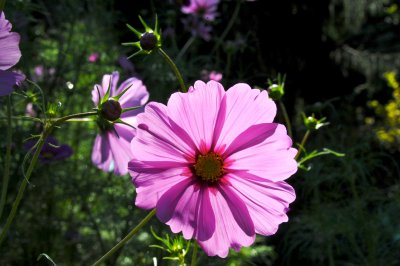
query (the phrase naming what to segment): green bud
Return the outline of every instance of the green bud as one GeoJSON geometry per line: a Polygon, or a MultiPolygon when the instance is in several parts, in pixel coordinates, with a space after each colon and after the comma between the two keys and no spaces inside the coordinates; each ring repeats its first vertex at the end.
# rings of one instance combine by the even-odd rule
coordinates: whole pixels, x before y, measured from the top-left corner
{"type": "Polygon", "coordinates": [[[146,32],[141,36],[140,41],[140,45],[142,49],[146,51],[150,51],[154,49],[157,45],[157,38],[155,34],[151,32],[146,32]]]}
{"type": "Polygon", "coordinates": [[[268,89],[268,93],[269,97],[273,99],[274,100],[280,100],[284,94],[284,87],[277,84],[271,84],[268,89]]]}
{"type": "Polygon", "coordinates": [[[307,129],[310,130],[317,130],[320,128],[329,124],[328,122],[325,122],[326,118],[324,117],[320,119],[315,118],[314,114],[311,115],[313,116],[305,116],[304,112],[303,115],[303,122],[307,129]]]}
{"type": "Polygon", "coordinates": [[[139,16],[141,22],[145,29],[143,33],[133,27],[127,23],[127,27],[139,38],[139,41],[130,42],[122,43],[122,45],[129,46],[133,46],[138,48],[139,50],[135,52],[135,53],[128,57],[128,59],[134,56],[141,54],[149,54],[156,49],[161,47],[162,43],[161,42],[161,36],[160,31],[158,25],[158,19],[156,15],[156,17],[154,29],[147,25],[147,23],[139,16]]]}
{"type": "Polygon", "coordinates": [[[283,97],[284,93],[285,82],[286,76],[284,75],[278,74],[276,83],[273,83],[272,80],[268,80],[268,82],[269,86],[267,90],[268,90],[269,97],[277,101],[281,99],[283,97]]]}
{"type": "Polygon", "coordinates": [[[101,105],[101,113],[102,117],[103,117],[109,121],[114,121],[120,118],[122,112],[122,108],[119,102],[111,98],[109,99],[101,105]]]}

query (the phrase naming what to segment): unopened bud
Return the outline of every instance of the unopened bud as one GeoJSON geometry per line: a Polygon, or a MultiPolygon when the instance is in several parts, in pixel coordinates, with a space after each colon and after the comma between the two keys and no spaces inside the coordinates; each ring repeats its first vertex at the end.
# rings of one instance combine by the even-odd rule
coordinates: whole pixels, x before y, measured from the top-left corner
{"type": "Polygon", "coordinates": [[[101,113],[104,118],[110,121],[114,121],[120,118],[122,112],[122,108],[119,102],[111,98],[105,102],[101,107],[101,113]]]}
{"type": "Polygon", "coordinates": [[[154,49],[157,45],[158,42],[155,34],[151,32],[146,32],[141,36],[140,41],[140,45],[142,49],[146,51],[150,51],[154,49]]]}

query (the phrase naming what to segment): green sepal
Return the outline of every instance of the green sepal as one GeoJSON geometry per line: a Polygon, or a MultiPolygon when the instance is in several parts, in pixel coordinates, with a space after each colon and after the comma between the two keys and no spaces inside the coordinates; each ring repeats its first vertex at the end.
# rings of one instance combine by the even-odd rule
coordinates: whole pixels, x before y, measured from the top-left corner
{"type": "Polygon", "coordinates": [[[149,53],[143,50],[140,50],[135,53],[127,57],[127,59],[130,59],[135,56],[141,54],[147,54],[149,53]]]}
{"type": "Polygon", "coordinates": [[[140,41],[136,41],[138,42],[131,42],[121,43],[121,45],[126,46],[135,46],[139,48],[141,48],[140,43],[140,41]]]}
{"type": "MultiPolygon", "coordinates": [[[[111,89],[112,78],[112,74],[110,77],[110,81],[108,87],[108,88],[105,95],[104,96],[101,100],[100,105],[104,104],[109,98],[111,89]]],[[[98,90],[99,94],[100,96],[100,93],[98,90]]]]}
{"type": "Polygon", "coordinates": [[[138,109],[144,106],[136,106],[134,107],[126,108],[122,110],[122,114],[123,113],[134,110],[138,109]]]}
{"type": "Polygon", "coordinates": [[[140,38],[142,34],[143,33],[141,33],[130,25],[128,24],[126,24],[127,27],[136,34],[138,38],[140,38]]]}
{"type": "Polygon", "coordinates": [[[150,28],[142,18],[139,14],[138,18],[139,16],[139,19],[144,27],[145,27],[146,32],[153,32],[153,29],[150,28]]]}
{"type": "Polygon", "coordinates": [[[112,122],[117,123],[118,123],[126,125],[134,129],[137,129],[135,127],[125,122],[119,118],[120,119],[118,119],[112,122]]]}
{"type": "Polygon", "coordinates": [[[126,92],[133,84],[132,84],[125,89],[119,94],[117,96],[111,97],[113,99],[117,101],[123,96],[126,92]]]}

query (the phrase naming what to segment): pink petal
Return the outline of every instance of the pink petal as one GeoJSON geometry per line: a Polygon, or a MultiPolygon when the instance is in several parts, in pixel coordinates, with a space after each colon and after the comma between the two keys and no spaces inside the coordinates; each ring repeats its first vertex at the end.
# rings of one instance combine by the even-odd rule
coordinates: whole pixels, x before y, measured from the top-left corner
{"type": "Polygon", "coordinates": [[[138,124],[137,136],[133,140],[131,144],[131,148],[135,155],[135,157],[143,161],[169,162],[173,165],[178,165],[187,164],[190,162],[194,162],[195,158],[194,143],[185,143],[185,139],[190,140],[186,135],[183,139],[179,133],[184,134],[183,130],[175,130],[171,126],[166,115],[166,106],[158,103],[150,103],[145,107],[145,112],[137,116],[138,124]]]}
{"type": "Polygon", "coordinates": [[[17,64],[21,56],[21,53],[19,47],[20,36],[18,33],[12,32],[6,34],[2,31],[0,38],[0,70],[6,70],[17,64]]]}
{"type": "Polygon", "coordinates": [[[111,170],[110,168],[112,161],[112,156],[109,143],[107,134],[98,134],[96,137],[92,151],[92,162],[100,169],[107,172],[111,170]]]}
{"type": "MultiPolygon", "coordinates": [[[[273,182],[284,180],[294,174],[297,170],[297,163],[294,159],[296,149],[291,148],[292,144],[292,140],[287,135],[285,127],[283,125],[277,124],[276,130],[261,143],[251,147],[238,150],[241,140],[232,142],[236,146],[235,153],[229,155],[229,156],[225,161],[227,172],[234,172],[240,170],[259,177],[266,180],[275,181],[273,182]]],[[[241,136],[245,139],[251,139],[252,134],[255,138],[258,132],[250,129],[241,136]]]]}
{"type": "Polygon", "coordinates": [[[286,214],[289,204],[295,200],[295,193],[293,188],[285,182],[281,181],[275,183],[271,182],[262,182],[262,183],[244,178],[239,174],[228,174],[225,178],[244,202],[248,209],[255,226],[256,233],[264,235],[271,235],[275,233],[282,222],[287,222],[288,218],[286,214]]]}
{"type": "Polygon", "coordinates": [[[122,108],[126,108],[144,105],[148,100],[149,98],[149,94],[145,86],[144,86],[142,81],[136,78],[129,78],[121,84],[116,92],[115,96],[119,94],[129,87],[129,89],[121,97],[119,101],[121,105],[122,108]]]}
{"type": "Polygon", "coordinates": [[[174,93],[168,101],[168,114],[171,119],[192,137],[198,150],[203,153],[207,152],[211,148],[214,132],[213,134],[221,101],[225,93],[222,85],[215,81],[211,81],[206,84],[201,81],[197,81],[194,85],[194,90],[189,93],[174,93]]]}
{"type": "Polygon", "coordinates": [[[12,27],[11,23],[5,18],[5,15],[3,11],[0,11],[0,37],[4,37],[3,36],[8,34],[11,31],[12,27]]]}
{"type": "Polygon", "coordinates": [[[104,93],[106,93],[110,85],[110,96],[116,96],[117,86],[119,78],[119,73],[118,71],[114,71],[111,75],[104,75],[102,81],[102,86],[104,93]]]}
{"type": "Polygon", "coordinates": [[[246,235],[253,236],[255,233],[254,225],[250,216],[247,208],[243,201],[235,194],[235,192],[230,189],[229,186],[223,184],[219,186],[219,190],[225,199],[228,204],[234,218],[236,222],[246,235]]]}
{"type": "Polygon", "coordinates": [[[177,213],[175,213],[175,208],[177,207],[178,203],[183,197],[183,201],[187,200],[187,195],[185,195],[185,191],[189,188],[192,187],[195,182],[194,178],[185,178],[180,182],[176,184],[163,194],[159,200],[156,207],[157,211],[157,217],[161,222],[166,223],[175,215],[187,215],[186,213],[182,213],[181,210],[177,210],[177,213]]]}
{"type": "Polygon", "coordinates": [[[157,207],[163,215],[163,217],[159,216],[161,221],[166,222],[171,228],[172,232],[176,233],[181,232],[186,239],[191,239],[194,235],[197,240],[206,240],[211,237],[215,230],[215,219],[209,197],[209,193],[207,186],[194,183],[193,179],[187,179],[192,180],[184,191],[179,191],[178,185],[173,187],[162,196],[157,207]],[[179,195],[179,199],[174,200],[176,195],[179,195]]]}
{"type": "Polygon", "coordinates": [[[230,88],[226,93],[226,111],[223,118],[220,118],[222,129],[218,140],[216,143],[216,150],[225,145],[228,145],[238,136],[252,125],[264,123],[271,123],[276,115],[276,105],[268,96],[267,92],[255,89],[251,89],[247,84],[239,83],[230,88]]]}
{"type": "Polygon", "coordinates": [[[135,205],[141,208],[148,209],[155,208],[157,203],[162,195],[172,187],[183,180],[188,178],[190,171],[187,167],[168,167],[164,164],[160,169],[155,165],[147,165],[140,161],[134,160],[129,161],[128,168],[132,177],[132,181],[136,188],[137,197],[136,198],[135,205]]]}
{"type": "MultiPolygon", "coordinates": [[[[239,225],[235,218],[239,213],[233,214],[232,211],[232,204],[237,203],[243,205],[243,203],[235,199],[229,199],[229,204],[225,196],[220,191],[221,188],[218,189],[210,187],[210,200],[213,211],[214,211],[216,224],[215,232],[210,239],[203,241],[198,241],[199,244],[208,256],[213,256],[217,255],[223,258],[227,256],[230,248],[234,248],[238,252],[242,246],[249,246],[255,241],[255,234],[248,236],[239,225]]],[[[230,197],[230,193],[225,195],[230,197]]],[[[239,208],[243,210],[243,206],[239,208]]]]}
{"type": "Polygon", "coordinates": [[[239,151],[250,148],[261,143],[274,134],[276,129],[279,124],[271,123],[265,123],[263,124],[259,124],[251,126],[235,138],[232,142],[226,149],[224,153],[224,157],[227,157],[232,154],[239,151]]]}
{"type": "Polygon", "coordinates": [[[128,171],[128,162],[134,157],[130,148],[130,143],[134,135],[134,129],[122,124],[116,124],[114,127],[119,136],[117,136],[113,131],[107,132],[111,151],[112,155],[112,159],[114,163],[114,173],[117,175],[125,175],[128,171]]]}

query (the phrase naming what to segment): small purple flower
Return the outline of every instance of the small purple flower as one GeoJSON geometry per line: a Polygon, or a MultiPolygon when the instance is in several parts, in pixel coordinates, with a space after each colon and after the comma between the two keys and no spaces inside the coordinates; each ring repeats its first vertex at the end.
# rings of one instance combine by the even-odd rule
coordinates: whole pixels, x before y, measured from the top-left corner
{"type": "Polygon", "coordinates": [[[19,85],[25,78],[25,75],[9,71],[5,71],[17,64],[21,56],[21,53],[19,47],[20,35],[17,33],[11,32],[12,24],[7,20],[5,18],[4,12],[1,12],[0,15],[0,96],[9,95],[12,91],[14,85],[19,85]]]}
{"type": "MultiPolygon", "coordinates": [[[[68,145],[59,145],[59,142],[54,137],[50,136],[45,140],[45,144],[43,146],[39,156],[39,160],[43,163],[49,163],[57,161],[64,160],[70,157],[73,153],[73,152],[72,148],[68,145]]],[[[36,141],[37,140],[28,140],[24,145],[25,150],[29,150],[35,145],[36,141]]]]}
{"type": "Polygon", "coordinates": [[[181,9],[182,12],[186,14],[190,14],[201,17],[206,20],[211,21],[213,21],[217,15],[217,8],[219,1],[220,0],[191,0],[189,5],[187,6],[183,6],[181,9]]]}
{"type": "Polygon", "coordinates": [[[88,61],[92,63],[94,63],[98,61],[100,56],[98,52],[93,52],[95,53],[91,53],[88,58],[88,61]]]}
{"type": "MultiPolygon", "coordinates": [[[[130,142],[136,134],[136,130],[128,125],[106,121],[99,119],[100,132],[96,137],[92,152],[92,162],[100,169],[104,171],[113,171],[117,175],[125,175],[128,171],[128,162],[132,159],[133,154],[130,148],[130,142]]],[[[116,71],[109,75],[103,75],[102,85],[95,85],[92,91],[92,101],[97,106],[106,93],[110,85],[110,97],[115,97],[129,87],[129,88],[121,97],[118,101],[123,110],[125,109],[137,106],[141,106],[145,104],[149,98],[149,94],[142,81],[136,78],[130,78],[125,81],[117,88],[117,84],[119,79],[119,73],[116,71]]],[[[123,112],[120,117],[122,121],[134,127],[137,126],[136,115],[142,112],[144,108],[139,108],[127,112],[123,112]]]]}

